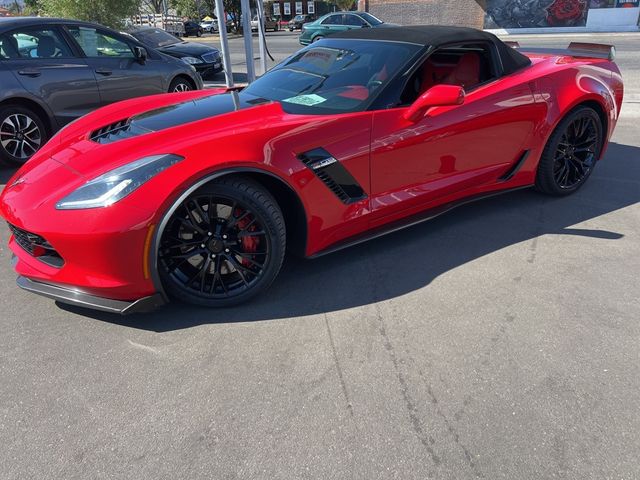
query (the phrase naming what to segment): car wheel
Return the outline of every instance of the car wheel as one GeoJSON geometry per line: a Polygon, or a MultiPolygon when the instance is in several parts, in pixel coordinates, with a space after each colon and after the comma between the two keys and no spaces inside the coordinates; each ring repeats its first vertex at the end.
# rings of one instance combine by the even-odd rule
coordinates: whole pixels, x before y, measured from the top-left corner
{"type": "Polygon", "coordinates": [[[191,82],[185,78],[179,77],[173,80],[170,85],[168,91],[170,93],[183,92],[193,90],[194,88],[191,82]]]}
{"type": "Polygon", "coordinates": [[[313,41],[314,43],[319,41],[323,39],[324,37],[320,35],[315,37],[314,37],[313,41]]]}
{"type": "Polygon", "coordinates": [[[202,36],[202,32],[201,31],[197,31],[196,34],[197,37],[201,37],[202,36]]]}
{"type": "Polygon", "coordinates": [[[5,163],[10,165],[19,166],[23,164],[30,158],[46,143],[47,135],[43,122],[37,114],[31,110],[27,108],[15,105],[9,105],[0,108],[0,159],[5,163]]]}
{"type": "Polygon", "coordinates": [[[591,108],[582,106],[572,111],[560,122],[552,134],[543,152],[538,166],[535,185],[537,190],[546,194],[558,196],[568,195],[579,189],[586,181],[591,174],[602,149],[603,127],[599,115],[591,108]]]}
{"type": "Polygon", "coordinates": [[[289,28],[289,31],[292,32],[294,31],[294,28],[289,28]]]}
{"type": "Polygon", "coordinates": [[[242,303],[268,288],[279,272],[284,259],[286,243],[286,233],[283,215],[274,198],[256,182],[240,177],[225,177],[196,191],[179,204],[170,217],[161,233],[158,255],[159,274],[166,292],[172,297],[190,303],[211,307],[223,307],[242,303]]]}

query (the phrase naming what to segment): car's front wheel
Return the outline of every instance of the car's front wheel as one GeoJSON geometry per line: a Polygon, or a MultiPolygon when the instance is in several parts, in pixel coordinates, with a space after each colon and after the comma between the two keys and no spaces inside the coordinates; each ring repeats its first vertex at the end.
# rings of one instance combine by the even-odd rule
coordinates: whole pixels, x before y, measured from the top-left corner
{"type": "Polygon", "coordinates": [[[173,80],[170,85],[168,91],[169,93],[173,93],[189,91],[194,89],[194,88],[191,82],[185,78],[179,77],[173,80]]]}
{"type": "Polygon", "coordinates": [[[260,185],[246,178],[232,176],[220,179],[199,189],[180,203],[170,216],[161,234],[158,255],[158,269],[164,288],[170,296],[186,302],[211,307],[225,307],[241,303],[268,288],[278,274],[283,262],[286,244],[285,221],[276,200],[260,185]]]}
{"type": "Polygon", "coordinates": [[[595,110],[586,106],[581,106],[569,113],[558,125],[550,137],[541,157],[537,172],[535,185],[537,190],[543,193],[559,196],[567,195],[576,191],[583,185],[591,174],[599,157],[603,142],[603,127],[601,119],[595,110]]]}
{"type": "Polygon", "coordinates": [[[45,127],[40,117],[35,112],[28,108],[17,105],[7,105],[0,108],[0,159],[6,164],[15,166],[19,166],[23,164],[30,158],[46,143],[47,135],[45,127]]]}

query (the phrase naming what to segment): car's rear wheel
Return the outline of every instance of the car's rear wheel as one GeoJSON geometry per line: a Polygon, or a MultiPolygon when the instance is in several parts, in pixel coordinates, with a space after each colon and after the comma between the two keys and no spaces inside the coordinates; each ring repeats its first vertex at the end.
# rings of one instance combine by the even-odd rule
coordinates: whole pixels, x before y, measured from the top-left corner
{"type": "Polygon", "coordinates": [[[191,82],[185,78],[179,77],[173,80],[170,85],[168,92],[171,93],[189,91],[194,89],[194,88],[191,82]]]}
{"type": "Polygon", "coordinates": [[[45,127],[40,117],[35,112],[28,108],[17,105],[7,105],[0,108],[0,158],[4,163],[15,166],[19,166],[23,164],[37,152],[45,143],[47,139],[47,135],[45,127]]]}
{"type": "Polygon", "coordinates": [[[537,190],[546,194],[559,196],[571,194],[580,188],[586,181],[591,174],[599,157],[603,142],[603,126],[599,115],[591,107],[583,106],[577,108],[568,114],[558,125],[552,134],[544,150],[538,167],[535,186],[537,190]]]}
{"type": "Polygon", "coordinates": [[[284,219],[281,211],[273,197],[257,183],[241,177],[224,177],[198,190],[189,196],[175,209],[161,233],[158,255],[158,269],[164,288],[170,296],[186,302],[211,307],[224,307],[241,303],[268,288],[278,274],[283,262],[286,244],[286,235],[284,219]]]}

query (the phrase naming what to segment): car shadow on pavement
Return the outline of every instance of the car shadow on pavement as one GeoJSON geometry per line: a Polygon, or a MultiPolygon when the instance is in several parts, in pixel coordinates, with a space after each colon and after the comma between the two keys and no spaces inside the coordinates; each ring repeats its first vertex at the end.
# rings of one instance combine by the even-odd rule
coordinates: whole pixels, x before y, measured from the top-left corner
{"type": "Polygon", "coordinates": [[[173,303],[151,313],[120,316],[60,305],[64,309],[97,319],[130,327],[158,332],[172,331],[210,323],[247,322],[291,318],[358,307],[401,296],[426,287],[441,274],[509,246],[545,235],[574,235],[609,241],[614,241],[624,236],[618,232],[583,228],[575,225],[640,202],[640,161],[640,148],[612,143],[604,160],[597,167],[588,183],[577,194],[562,198],[547,197],[530,190],[521,190],[463,206],[433,220],[315,260],[288,258],[278,278],[267,292],[244,305],[222,309],[208,309],[173,303]]]}

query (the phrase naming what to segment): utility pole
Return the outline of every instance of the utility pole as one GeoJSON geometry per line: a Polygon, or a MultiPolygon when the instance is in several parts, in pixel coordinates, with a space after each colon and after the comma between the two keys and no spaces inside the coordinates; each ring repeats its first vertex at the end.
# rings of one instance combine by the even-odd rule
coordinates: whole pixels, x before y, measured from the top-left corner
{"type": "Polygon", "coordinates": [[[253,52],[251,26],[251,12],[249,0],[241,0],[243,34],[244,40],[247,71],[247,80],[249,84],[256,79],[253,52]]]}
{"type": "Polygon", "coordinates": [[[216,10],[220,40],[221,44],[222,56],[226,84],[227,88],[232,88],[234,84],[231,62],[228,41],[226,26],[226,13],[224,10],[223,0],[215,0],[216,10]]]}
{"type": "Polygon", "coordinates": [[[265,17],[264,12],[264,5],[263,0],[256,0],[258,19],[259,52],[260,70],[260,74],[265,74],[267,70],[265,44],[266,44],[265,35],[264,21],[265,17]]]}

